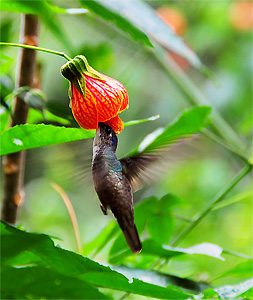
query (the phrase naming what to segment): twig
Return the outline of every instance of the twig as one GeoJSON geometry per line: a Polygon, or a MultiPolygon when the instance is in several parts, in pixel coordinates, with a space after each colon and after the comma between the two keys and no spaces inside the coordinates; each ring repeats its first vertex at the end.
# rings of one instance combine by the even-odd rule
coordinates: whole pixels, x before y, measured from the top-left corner
{"type": "MultiPolygon", "coordinates": [[[[6,156],[3,162],[4,176],[3,198],[2,205],[2,210],[1,219],[9,223],[15,224],[17,215],[17,209],[19,204],[23,197],[23,182],[24,172],[25,152],[17,152],[6,156]]],[[[18,61],[18,70],[16,80],[16,87],[28,86],[33,87],[33,83],[36,69],[36,51],[29,49],[22,49],[18,61]]],[[[31,15],[22,15],[21,18],[20,43],[36,46],[38,44],[39,22],[37,16],[31,15]]],[[[18,97],[14,101],[13,118],[10,123],[10,127],[14,127],[16,125],[26,123],[28,114],[28,107],[23,100],[18,97]]]]}

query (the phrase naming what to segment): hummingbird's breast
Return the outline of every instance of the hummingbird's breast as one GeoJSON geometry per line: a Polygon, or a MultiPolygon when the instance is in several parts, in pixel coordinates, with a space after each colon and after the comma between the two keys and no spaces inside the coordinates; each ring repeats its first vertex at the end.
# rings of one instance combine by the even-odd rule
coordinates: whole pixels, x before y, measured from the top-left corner
{"type": "Polygon", "coordinates": [[[132,191],[131,186],[128,180],[122,171],[122,167],[120,162],[114,153],[110,151],[105,151],[96,154],[93,158],[92,165],[92,175],[95,189],[101,202],[105,209],[109,206],[113,212],[131,210],[133,198],[132,197],[132,191]]]}

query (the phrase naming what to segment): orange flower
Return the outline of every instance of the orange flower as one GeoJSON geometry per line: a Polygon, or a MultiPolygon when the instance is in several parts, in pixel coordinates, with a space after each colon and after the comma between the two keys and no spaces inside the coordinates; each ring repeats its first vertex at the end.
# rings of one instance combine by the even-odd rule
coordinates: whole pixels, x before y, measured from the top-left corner
{"type": "Polygon", "coordinates": [[[253,5],[252,1],[237,1],[230,4],[230,20],[232,25],[236,30],[241,31],[248,31],[252,30],[253,26],[253,15],[252,13],[253,9],[253,5]]]}
{"type": "Polygon", "coordinates": [[[87,59],[83,56],[78,56],[64,65],[61,70],[64,77],[70,81],[70,95],[72,112],[76,120],[81,127],[85,129],[98,129],[98,122],[103,122],[109,125],[117,134],[121,132],[124,127],[122,120],[117,115],[128,107],[128,95],[124,86],[118,81],[102,74],[96,71],[88,65],[87,59]]]}

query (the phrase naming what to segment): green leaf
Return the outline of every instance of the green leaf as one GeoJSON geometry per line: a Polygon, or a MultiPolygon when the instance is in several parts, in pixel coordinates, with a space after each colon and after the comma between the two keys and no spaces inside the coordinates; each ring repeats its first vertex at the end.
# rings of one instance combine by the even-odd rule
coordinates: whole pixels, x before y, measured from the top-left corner
{"type": "Polygon", "coordinates": [[[238,277],[247,276],[252,276],[253,270],[253,259],[249,259],[249,260],[243,262],[237,265],[231,269],[225,272],[216,278],[214,279],[216,279],[228,276],[240,276],[238,277]]]}
{"type": "Polygon", "coordinates": [[[65,10],[58,7],[58,10],[55,6],[54,9],[47,1],[43,0],[37,1],[41,3],[39,3],[33,4],[35,3],[29,3],[29,1],[27,0],[2,0],[1,3],[1,10],[4,11],[14,12],[28,14],[42,14],[42,12],[39,12],[39,8],[41,8],[45,11],[50,12],[54,11],[55,12],[64,12],[65,10]]]}
{"type": "Polygon", "coordinates": [[[188,205],[188,203],[180,197],[177,195],[170,193],[168,193],[161,198],[159,202],[159,209],[161,212],[162,210],[165,215],[167,211],[169,215],[171,212],[172,207],[179,205],[188,205]]]}
{"type": "Polygon", "coordinates": [[[7,102],[8,100],[12,100],[13,98],[18,96],[19,98],[20,99],[24,101],[28,106],[40,111],[43,111],[43,109],[46,105],[47,101],[47,99],[44,93],[39,89],[33,89],[27,86],[23,86],[16,89],[15,89],[5,97],[4,101],[7,102]]]}
{"type": "Polygon", "coordinates": [[[144,33],[151,39],[152,39],[165,48],[178,54],[185,58],[194,66],[201,69],[203,65],[198,57],[184,42],[181,37],[175,34],[173,30],[164,21],[159,18],[153,8],[143,1],[137,0],[119,0],[115,1],[101,0],[86,1],[80,0],[81,5],[85,7],[107,21],[111,22],[125,32],[129,33],[133,39],[143,41],[145,44],[150,45],[148,38],[144,34],[144,33]]]}
{"type": "Polygon", "coordinates": [[[112,272],[111,274],[108,272],[91,272],[84,274],[80,275],[79,278],[82,278],[95,285],[106,288],[109,288],[121,291],[125,291],[129,293],[132,293],[149,297],[152,297],[158,299],[185,299],[189,298],[190,294],[186,292],[182,292],[182,291],[170,286],[168,287],[162,287],[144,282],[136,278],[128,279],[120,273],[112,272]]]}
{"type": "MultiPolygon", "coordinates": [[[[155,240],[151,239],[147,239],[142,242],[142,252],[138,255],[150,255],[157,256],[161,258],[170,259],[177,256],[182,255],[204,255],[222,260],[226,260],[221,256],[223,250],[221,247],[215,244],[209,243],[204,243],[200,244],[187,248],[183,248],[166,246],[161,244],[155,240]]],[[[125,258],[133,255],[127,246],[124,240],[123,236],[119,236],[119,238],[115,242],[110,252],[110,258],[109,262],[113,264],[118,264],[124,260],[125,258]]]]}
{"type": "MultiPolygon", "coordinates": [[[[79,267],[80,262],[78,260],[82,256],[77,256],[73,253],[54,246],[53,241],[47,236],[43,234],[36,234],[24,232],[1,222],[1,252],[2,272],[1,278],[5,278],[1,282],[1,286],[2,296],[5,295],[7,300],[9,298],[24,299],[33,298],[60,299],[82,299],[85,297],[93,299],[106,299],[106,297],[91,285],[72,276],[76,272],[81,271],[81,267],[84,271],[90,267],[89,260],[83,262],[83,266],[79,267]],[[19,282],[13,286],[13,280],[20,277],[19,282]],[[70,265],[67,264],[68,260],[71,261],[70,265]]],[[[98,269],[95,262],[94,268],[98,269]]]]}
{"type": "Polygon", "coordinates": [[[108,223],[106,227],[104,227],[98,235],[90,242],[85,245],[83,250],[83,254],[86,255],[90,253],[95,250],[96,250],[94,254],[95,255],[97,255],[107,244],[107,243],[111,241],[120,230],[118,226],[116,221],[112,221],[108,223]]]}
{"type": "Polygon", "coordinates": [[[95,135],[94,131],[85,130],[77,128],[73,128],[57,127],[58,126],[39,124],[37,125],[27,124],[16,126],[5,131],[1,135],[1,144],[0,155],[4,155],[18,151],[50,145],[67,142],[84,139],[91,138],[95,135]]]}
{"type": "Polygon", "coordinates": [[[51,125],[60,126],[71,127],[71,125],[74,127],[76,126],[72,125],[68,119],[63,118],[59,117],[56,115],[45,109],[43,112],[45,115],[45,116],[42,120],[42,116],[40,111],[34,109],[29,111],[28,120],[27,118],[27,123],[32,124],[40,124],[42,123],[47,125],[47,124],[51,125]]]}
{"type": "MultiPolygon", "coordinates": [[[[1,75],[0,78],[0,89],[1,101],[10,93],[11,93],[14,87],[14,82],[12,78],[7,75],[1,75]]],[[[1,71],[3,71],[2,69],[1,71]]]]}
{"type": "Polygon", "coordinates": [[[200,107],[195,107],[191,109],[185,110],[179,117],[174,120],[164,129],[160,131],[152,137],[151,135],[148,135],[141,143],[137,148],[132,151],[129,155],[134,155],[145,150],[147,152],[157,149],[161,147],[165,147],[174,142],[178,140],[179,138],[191,135],[200,131],[203,127],[207,125],[209,115],[211,111],[211,107],[202,106],[198,106],[200,107]]]}
{"type": "Polygon", "coordinates": [[[241,257],[241,258],[252,259],[252,256],[247,255],[240,253],[228,250],[223,249],[223,254],[231,255],[241,257]]]}
{"type": "MultiPolygon", "coordinates": [[[[16,126],[5,131],[1,135],[1,144],[0,155],[4,155],[15,152],[44,146],[67,142],[94,137],[94,131],[73,128],[57,127],[56,126],[39,124],[39,125],[24,124],[16,126]]],[[[210,112],[210,107],[197,107],[187,111],[186,110],[178,120],[171,125],[170,125],[151,143],[145,149],[151,150],[156,147],[166,144],[169,144],[171,140],[190,133],[194,133],[204,126],[207,116],[210,112]]],[[[138,153],[138,149],[134,149],[134,153],[138,153]]]]}
{"type": "Polygon", "coordinates": [[[142,244],[143,248],[141,253],[144,254],[150,254],[168,259],[182,254],[182,252],[175,249],[171,250],[166,249],[159,243],[151,239],[144,240],[142,244]]]}
{"type": "Polygon", "coordinates": [[[210,288],[206,289],[203,293],[203,299],[220,299],[219,296],[219,295],[214,289],[210,288]]]}
{"type": "Polygon", "coordinates": [[[147,229],[149,234],[151,238],[161,244],[168,244],[173,233],[174,229],[174,224],[171,212],[171,209],[173,205],[182,204],[183,200],[179,197],[170,193],[169,193],[164,196],[158,201],[155,209],[150,217],[148,221],[147,229]]]}
{"type": "MultiPolygon", "coordinates": [[[[79,0],[81,6],[85,8],[88,8],[89,10],[107,21],[112,23],[122,30],[127,33],[135,40],[141,42],[145,45],[151,47],[152,45],[149,39],[145,33],[135,24],[122,16],[120,12],[117,9],[117,5],[115,5],[115,9],[111,9],[108,5],[110,1],[109,0],[107,4],[100,1],[91,1],[79,0]]],[[[112,3],[117,4],[115,1],[112,3]]]]}
{"type": "Polygon", "coordinates": [[[146,270],[142,269],[132,268],[122,265],[118,266],[113,266],[113,269],[121,273],[127,277],[129,280],[133,277],[135,277],[149,283],[156,284],[162,286],[175,285],[182,288],[192,291],[200,292],[209,287],[206,283],[199,282],[195,281],[185,278],[183,278],[165,273],[157,271],[146,270]]]}
{"type": "MultiPolygon", "coordinates": [[[[86,130],[78,128],[68,128],[55,126],[51,125],[37,124],[25,124],[23,125],[18,125],[5,131],[1,133],[1,141],[0,156],[24,150],[62,143],[84,139],[91,138],[95,136],[95,130],[86,130]]],[[[130,121],[128,126],[136,124],[136,122],[140,123],[145,122],[150,120],[150,118],[136,121],[130,121]]],[[[40,103],[38,104],[43,104],[40,97],[40,103]]]]}
{"type": "Polygon", "coordinates": [[[253,299],[253,288],[251,288],[246,291],[237,296],[236,298],[245,299],[251,299],[249,300],[253,299]]]}
{"type": "Polygon", "coordinates": [[[171,216],[163,216],[158,213],[159,214],[152,215],[149,220],[147,229],[150,236],[150,237],[156,241],[161,244],[168,244],[171,237],[173,233],[174,228],[174,224],[171,216]]]}
{"type": "Polygon", "coordinates": [[[47,99],[44,93],[39,89],[32,89],[26,93],[24,97],[24,101],[28,106],[40,111],[43,111],[43,109],[46,105],[47,101],[47,99]]]}
{"type": "MultiPolygon", "coordinates": [[[[11,18],[4,18],[3,15],[2,15],[0,27],[1,37],[1,42],[10,42],[10,38],[12,34],[11,33],[13,29],[12,30],[13,20],[12,22],[11,18]]],[[[2,73],[2,70],[1,71],[2,73]]]]}
{"type": "MultiPolygon", "coordinates": [[[[163,287],[147,283],[137,279],[133,279],[131,283],[125,276],[98,263],[75,253],[55,246],[53,242],[49,236],[42,234],[29,233],[17,229],[5,223],[1,222],[1,244],[2,250],[1,262],[4,267],[4,277],[8,279],[1,286],[2,294],[8,295],[8,298],[15,297],[15,291],[18,299],[28,298],[27,293],[31,291],[32,295],[40,295],[39,298],[47,298],[50,290],[50,299],[55,298],[59,298],[53,292],[60,293],[59,289],[54,285],[61,284],[62,279],[62,290],[66,284],[67,288],[72,281],[74,288],[69,288],[69,293],[65,295],[61,295],[61,299],[69,299],[72,290],[72,300],[79,296],[78,292],[86,291],[85,285],[92,296],[87,298],[92,298],[94,294],[98,292],[97,287],[101,287],[118,290],[160,299],[185,299],[189,297],[189,294],[181,290],[177,290],[173,287],[163,287]],[[19,275],[22,277],[16,289],[11,290],[11,286],[19,275]],[[46,280],[47,276],[49,280],[46,280]],[[70,283],[67,283],[68,279],[70,283]]],[[[105,298],[103,294],[97,298],[101,297],[105,298]]]]}
{"type": "Polygon", "coordinates": [[[28,14],[32,14],[39,15],[44,23],[49,27],[52,32],[60,41],[64,45],[68,51],[72,52],[71,42],[67,37],[66,33],[63,31],[59,21],[55,13],[62,13],[67,11],[58,7],[52,6],[45,0],[36,1],[22,0],[1,0],[1,10],[4,11],[14,12],[28,14]]]}
{"type": "Polygon", "coordinates": [[[11,100],[15,97],[18,96],[23,99],[25,94],[27,93],[25,92],[28,92],[31,88],[27,86],[21,86],[23,87],[19,87],[13,90],[12,92],[7,95],[6,96],[4,100],[5,100],[5,102],[9,100],[11,100]]]}
{"type": "Polygon", "coordinates": [[[109,299],[108,297],[99,292],[97,288],[77,278],[62,274],[44,267],[25,267],[19,268],[4,266],[1,270],[1,299],[109,299]],[[14,279],[18,277],[18,280],[14,279]],[[15,280],[15,284],[12,283],[15,280]]]}
{"type": "Polygon", "coordinates": [[[213,209],[214,210],[220,209],[225,207],[236,203],[243,200],[252,199],[253,195],[253,191],[246,191],[231,197],[229,197],[225,199],[221,202],[216,205],[215,206],[213,209]]]}
{"type": "Polygon", "coordinates": [[[9,117],[9,113],[6,111],[8,110],[4,110],[4,111],[0,113],[0,126],[1,134],[6,128],[8,123],[9,117]]]}
{"type": "Polygon", "coordinates": [[[119,264],[127,257],[135,255],[130,251],[130,250],[122,233],[121,231],[119,235],[117,238],[116,238],[110,250],[109,257],[109,263],[118,265],[119,264]]]}
{"type": "Polygon", "coordinates": [[[0,54],[0,59],[5,60],[10,62],[14,62],[14,59],[8,56],[1,53],[0,54]]]}
{"type": "Polygon", "coordinates": [[[127,122],[124,123],[124,127],[127,127],[133,125],[139,124],[144,122],[157,120],[157,119],[161,117],[159,115],[155,115],[157,116],[153,116],[148,118],[138,120],[134,120],[127,122]]]}
{"type": "Polygon", "coordinates": [[[215,244],[209,243],[204,243],[200,244],[187,248],[172,247],[168,246],[163,246],[154,240],[148,239],[143,242],[143,248],[142,253],[145,254],[150,254],[162,257],[168,259],[175,256],[186,254],[191,254],[189,255],[196,254],[205,255],[211,257],[218,258],[216,259],[225,260],[221,256],[223,249],[219,246],[215,244]]]}
{"type": "Polygon", "coordinates": [[[142,233],[144,230],[148,220],[155,210],[158,202],[158,198],[154,196],[152,196],[145,199],[136,205],[134,211],[135,209],[135,221],[139,234],[143,234],[142,233]]]}
{"type": "Polygon", "coordinates": [[[74,122],[78,125],[74,119],[74,118],[71,111],[67,105],[60,102],[54,101],[48,101],[47,106],[47,111],[48,111],[53,115],[57,116],[63,119],[65,119],[71,122],[74,122]]]}

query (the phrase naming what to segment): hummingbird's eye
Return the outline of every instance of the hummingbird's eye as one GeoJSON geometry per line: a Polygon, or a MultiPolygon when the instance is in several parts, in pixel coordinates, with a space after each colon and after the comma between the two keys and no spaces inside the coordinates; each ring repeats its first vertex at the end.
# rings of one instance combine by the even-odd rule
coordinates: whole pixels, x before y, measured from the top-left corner
{"type": "Polygon", "coordinates": [[[110,127],[107,127],[106,129],[106,133],[109,134],[112,132],[110,127]]]}

